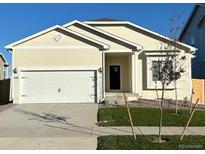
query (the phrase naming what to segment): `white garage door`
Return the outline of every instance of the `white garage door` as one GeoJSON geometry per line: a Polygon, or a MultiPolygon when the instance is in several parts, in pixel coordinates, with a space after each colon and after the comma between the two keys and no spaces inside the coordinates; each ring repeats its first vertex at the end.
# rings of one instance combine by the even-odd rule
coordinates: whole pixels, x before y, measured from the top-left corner
{"type": "Polygon", "coordinates": [[[96,93],[95,89],[96,86],[95,81],[96,83],[95,76],[95,71],[75,71],[71,70],[73,71],[23,71],[21,72],[20,91],[20,102],[23,103],[87,103],[96,102],[96,93]]]}

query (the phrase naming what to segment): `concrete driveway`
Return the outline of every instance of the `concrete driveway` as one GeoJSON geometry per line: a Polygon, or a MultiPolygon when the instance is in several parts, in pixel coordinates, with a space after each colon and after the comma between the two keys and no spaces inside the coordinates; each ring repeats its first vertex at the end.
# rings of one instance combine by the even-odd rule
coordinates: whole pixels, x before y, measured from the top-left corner
{"type": "Polygon", "coordinates": [[[97,142],[96,136],[93,136],[92,132],[97,122],[97,111],[98,107],[97,104],[79,104],[28,104],[16,105],[7,110],[0,113],[0,149],[95,149],[97,142]]]}

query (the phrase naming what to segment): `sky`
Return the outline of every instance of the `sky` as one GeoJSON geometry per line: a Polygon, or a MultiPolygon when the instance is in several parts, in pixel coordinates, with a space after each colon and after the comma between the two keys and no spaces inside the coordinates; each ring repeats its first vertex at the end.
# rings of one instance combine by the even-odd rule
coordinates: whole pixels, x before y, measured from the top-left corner
{"type": "Polygon", "coordinates": [[[61,25],[65,24],[73,20],[78,20],[82,21],[106,17],[107,18],[111,18],[130,21],[141,26],[170,37],[170,29],[171,25],[170,18],[180,15],[180,23],[185,23],[191,12],[194,5],[193,3],[185,4],[187,3],[179,4],[159,4],[161,3],[153,4],[100,4],[68,4],[70,3],[62,4],[55,4],[0,4],[0,51],[3,53],[9,64],[11,64],[11,54],[4,47],[4,46],[23,38],[36,33],[50,27],[58,24],[61,25]]]}

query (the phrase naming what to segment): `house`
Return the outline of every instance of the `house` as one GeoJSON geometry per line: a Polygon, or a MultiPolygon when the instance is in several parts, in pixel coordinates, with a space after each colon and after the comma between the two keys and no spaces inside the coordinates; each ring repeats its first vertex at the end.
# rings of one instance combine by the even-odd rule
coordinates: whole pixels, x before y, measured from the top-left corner
{"type": "Polygon", "coordinates": [[[205,46],[204,42],[205,36],[205,5],[203,4],[196,4],[193,9],[182,31],[179,38],[180,41],[190,45],[197,48],[198,49],[196,53],[194,54],[195,56],[192,61],[192,77],[198,79],[204,79],[205,77],[205,68],[203,67],[201,67],[205,65],[205,46]]]}
{"type": "MultiPolygon", "coordinates": [[[[137,25],[128,21],[121,21],[103,18],[103,19],[82,22],[76,20],[63,25],[57,25],[13,43],[6,46],[6,49],[12,53],[13,80],[12,85],[12,98],[14,103],[77,103],[81,102],[88,103],[97,103],[105,100],[106,95],[125,92],[135,95],[142,98],[152,99],[156,98],[155,85],[152,68],[153,62],[160,58],[165,58],[170,50],[161,48],[161,46],[170,45],[176,47],[177,53],[175,56],[186,55],[186,60],[184,63],[186,73],[184,73],[179,81],[177,81],[177,88],[180,89],[178,98],[182,100],[185,98],[190,98],[192,86],[191,83],[191,56],[195,51],[194,47],[178,42],[174,42],[170,39],[157,33],[137,25]]],[[[174,98],[174,94],[173,85],[168,85],[166,92],[166,98],[174,98]]],[[[159,80],[157,81],[159,92],[160,88],[159,80]]]]}
{"type": "Polygon", "coordinates": [[[0,55],[0,80],[3,80],[7,78],[8,74],[8,66],[9,66],[5,58],[1,52],[0,55]]]}

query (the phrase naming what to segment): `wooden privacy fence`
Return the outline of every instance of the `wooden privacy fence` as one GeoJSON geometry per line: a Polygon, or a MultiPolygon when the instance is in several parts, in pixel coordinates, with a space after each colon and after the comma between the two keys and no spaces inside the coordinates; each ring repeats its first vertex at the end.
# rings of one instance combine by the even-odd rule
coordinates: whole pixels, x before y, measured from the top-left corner
{"type": "Polygon", "coordinates": [[[196,101],[199,97],[199,103],[197,104],[205,104],[205,79],[192,79],[192,83],[193,93],[192,103],[196,102],[196,101]]]}
{"type": "Polygon", "coordinates": [[[5,79],[7,80],[0,80],[0,105],[7,104],[9,103],[10,87],[10,79],[5,79]]]}

